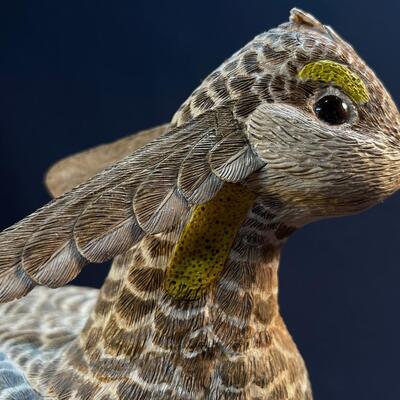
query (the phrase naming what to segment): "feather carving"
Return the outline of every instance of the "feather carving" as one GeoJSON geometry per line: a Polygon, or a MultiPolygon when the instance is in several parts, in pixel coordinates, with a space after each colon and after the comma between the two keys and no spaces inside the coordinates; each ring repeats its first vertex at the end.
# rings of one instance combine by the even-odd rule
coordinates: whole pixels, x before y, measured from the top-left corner
{"type": "Polygon", "coordinates": [[[104,262],[126,251],[146,233],[162,232],[186,217],[192,206],[209,200],[218,192],[224,181],[238,181],[245,178],[259,167],[260,163],[256,158],[228,107],[222,107],[207,112],[179,127],[168,129],[159,137],[91,178],[12,227],[0,234],[0,248],[4,249],[0,256],[0,301],[6,301],[23,296],[37,284],[52,287],[59,287],[71,281],[88,262],[104,262]]]}

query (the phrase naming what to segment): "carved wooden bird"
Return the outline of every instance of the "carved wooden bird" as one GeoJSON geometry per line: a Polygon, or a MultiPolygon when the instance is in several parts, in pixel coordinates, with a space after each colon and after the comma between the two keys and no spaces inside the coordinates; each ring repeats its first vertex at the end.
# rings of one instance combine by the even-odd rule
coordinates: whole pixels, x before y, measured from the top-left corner
{"type": "Polygon", "coordinates": [[[399,188],[399,112],[383,85],[349,45],[332,30],[304,12],[294,8],[288,22],[259,35],[210,74],[177,111],[171,123],[77,155],[60,162],[48,173],[47,182],[56,199],[0,234],[0,300],[4,303],[0,308],[0,399],[175,399],[300,400],[313,398],[305,365],[279,313],[277,273],[281,248],[291,232],[317,219],[359,212],[381,201],[399,188]],[[85,264],[102,262],[116,258],[101,290],[64,286],[80,273],[85,264]]]}

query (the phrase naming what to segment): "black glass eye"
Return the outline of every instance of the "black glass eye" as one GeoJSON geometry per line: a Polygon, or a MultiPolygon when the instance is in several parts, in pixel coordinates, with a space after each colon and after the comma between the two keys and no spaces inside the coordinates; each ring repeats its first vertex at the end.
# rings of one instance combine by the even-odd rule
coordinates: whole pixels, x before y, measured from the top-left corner
{"type": "Polygon", "coordinates": [[[350,107],[344,100],[337,96],[333,95],[326,95],[318,100],[314,105],[314,109],[315,113],[319,119],[329,124],[334,125],[339,125],[349,121],[351,114],[350,107]]]}

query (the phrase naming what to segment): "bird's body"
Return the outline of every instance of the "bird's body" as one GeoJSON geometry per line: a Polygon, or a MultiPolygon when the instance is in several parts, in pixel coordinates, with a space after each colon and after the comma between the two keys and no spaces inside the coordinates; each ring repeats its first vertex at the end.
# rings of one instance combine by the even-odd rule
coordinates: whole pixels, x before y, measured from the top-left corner
{"type": "Polygon", "coordinates": [[[398,111],[380,82],[346,42],[308,14],[294,9],[289,22],[260,35],[224,63],[199,86],[177,112],[171,123],[148,135],[156,139],[119,161],[112,157],[77,180],[75,171],[70,181],[81,186],[52,191],[61,197],[2,233],[0,237],[0,302],[23,297],[36,285],[59,287],[71,281],[87,262],[101,262],[116,257],[109,275],[100,291],[82,288],[37,289],[20,300],[0,306],[0,367],[7,371],[0,380],[0,399],[55,399],[308,400],[312,398],[306,367],[279,313],[277,272],[281,247],[291,232],[316,219],[361,211],[388,196],[399,187],[398,111]]]}
{"type": "Polygon", "coordinates": [[[46,366],[55,359],[63,356],[66,347],[78,337],[84,325],[88,315],[95,304],[98,290],[94,289],[70,286],[57,290],[52,290],[48,288],[39,288],[20,301],[0,305],[2,320],[0,330],[1,339],[0,352],[0,399],[44,399],[53,397],[46,390],[41,390],[38,377],[46,366]],[[20,376],[14,385],[10,378],[20,376]]]}
{"type": "MultiPolygon", "coordinates": [[[[0,306],[0,312],[4,307],[5,323],[0,324],[0,348],[20,370],[24,371],[30,384],[45,398],[92,399],[280,399],[311,399],[309,382],[303,361],[279,314],[277,298],[277,271],[279,259],[279,248],[271,245],[273,232],[258,234],[253,227],[252,234],[246,233],[234,244],[237,251],[232,258],[231,269],[225,271],[213,295],[197,301],[179,303],[166,296],[161,286],[161,274],[178,238],[177,230],[164,235],[147,236],[132,250],[116,259],[96,302],[97,291],[93,289],[69,287],[54,290],[39,288],[20,301],[0,306]],[[265,248],[258,245],[259,241],[265,242],[265,248]],[[249,258],[253,258],[253,264],[249,265],[249,258]],[[83,323],[90,314],[89,322],[83,323]],[[247,240],[256,242],[252,246],[247,240]]],[[[259,206],[248,220],[248,226],[267,223],[267,211],[259,206]]]]}

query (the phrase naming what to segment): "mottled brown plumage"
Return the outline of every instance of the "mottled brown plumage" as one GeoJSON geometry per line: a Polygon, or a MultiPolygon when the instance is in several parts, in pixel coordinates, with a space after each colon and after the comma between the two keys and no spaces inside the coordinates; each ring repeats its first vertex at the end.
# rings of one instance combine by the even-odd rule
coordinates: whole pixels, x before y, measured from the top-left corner
{"type": "MultiPolygon", "coordinates": [[[[385,198],[399,188],[399,114],[385,88],[350,46],[331,29],[299,10],[292,10],[290,21],[258,36],[214,71],[178,110],[170,124],[143,134],[141,138],[155,139],[136,150],[135,138],[95,149],[61,162],[51,170],[46,181],[51,192],[60,197],[0,234],[0,302],[14,301],[0,307],[4,316],[0,324],[0,374],[0,397],[12,393],[16,399],[37,398],[76,399],[310,400],[312,395],[305,365],[279,314],[277,272],[281,247],[293,231],[316,219],[359,212],[385,198]],[[250,205],[221,268],[202,295],[188,298],[167,290],[166,273],[173,267],[173,252],[192,213],[200,207],[207,207],[225,185],[233,184],[252,194],[250,205]],[[73,279],[87,263],[104,261],[116,257],[111,272],[97,296],[96,290],[72,288],[38,288],[24,298],[35,286],[61,287],[73,279]],[[325,66],[337,65],[367,93],[353,98],[351,89],[343,87],[340,79],[298,76],[305,65],[322,60],[325,66]],[[326,95],[340,100],[348,119],[335,125],[322,120],[314,104],[326,95]]],[[[197,257],[196,248],[191,246],[185,257],[197,257]]],[[[218,214],[209,222],[219,224],[218,214]]],[[[170,276],[180,280],[179,272],[170,276]]],[[[223,229],[236,229],[233,224],[223,229]]]]}

